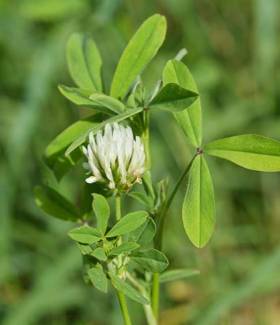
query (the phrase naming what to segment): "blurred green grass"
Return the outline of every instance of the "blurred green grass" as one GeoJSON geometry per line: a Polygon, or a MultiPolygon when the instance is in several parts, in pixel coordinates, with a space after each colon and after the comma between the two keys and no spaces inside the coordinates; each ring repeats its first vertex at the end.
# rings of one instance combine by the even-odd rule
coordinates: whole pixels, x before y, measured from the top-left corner
{"type": "MultiPolygon", "coordinates": [[[[163,13],[168,19],[168,32],[166,41],[158,56],[144,74],[145,83],[151,87],[159,77],[165,61],[175,56],[179,48],[186,47],[189,53],[184,61],[191,69],[199,86],[202,98],[205,141],[223,136],[241,133],[260,133],[280,139],[280,88],[279,39],[280,3],[276,0],[239,0],[233,1],[211,0],[130,0],[101,0],[97,1],[63,0],[1,0],[0,5],[0,196],[0,323],[5,325],[58,324],[121,324],[116,298],[103,296],[85,285],[81,276],[81,262],[78,252],[65,234],[70,226],[45,216],[34,205],[32,190],[42,179],[64,190],[69,197],[75,197],[79,191],[78,185],[79,172],[74,172],[57,185],[41,159],[45,147],[52,138],[83,113],[62,97],[57,90],[57,83],[72,84],[66,69],[64,47],[68,36],[74,31],[88,32],[93,36],[100,48],[105,64],[104,78],[107,89],[120,54],[126,43],[139,24],[147,17],[155,12],[163,13]]],[[[225,162],[213,159],[210,163],[215,185],[218,210],[216,232],[208,247],[201,250],[193,248],[183,233],[179,208],[183,193],[170,211],[164,241],[164,248],[174,267],[195,267],[201,270],[201,275],[186,282],[178,282],[162,288],[162,324],[242,324],[279,324],[280,283],[279,279],[280,255],[279,229],[280,223],[280,176],[245,171],[225,162]]],[[[174,181],[190,157],[190,150],[181,132],[168,114],[156,114],[152,121],[152,146],[153,170],[156,180],[170,175],[170,183],[174,181]]],[[[136,325],[143,323],[140,306],[133,304],[136,325]]]]}

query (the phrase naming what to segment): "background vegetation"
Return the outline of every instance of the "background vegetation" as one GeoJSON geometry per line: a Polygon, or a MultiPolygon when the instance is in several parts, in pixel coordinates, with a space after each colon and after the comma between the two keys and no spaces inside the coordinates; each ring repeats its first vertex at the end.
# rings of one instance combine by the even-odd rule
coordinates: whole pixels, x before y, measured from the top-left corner
{"type": "MultiPolygon", "coordinates": [[[[50,184],[64,190],[68,197],[77,198],[79,194],[79,184],[84,181],[84,174],[79,169],[57,184],[42,161],[43,149],[53,137],[77,118],[78,114],[86,114],[86,110],[79,110],[58,93],[57,83],[71,84],[66,67],[64,47],[68,36],[74,31],[88,32],[95,38],[105,62],[104,81],[108,85],[121,52],[130,37],[142,21],[155,12],[164,14],[168,21],[167,39],[159,54],[143,75],[146,85],[152,85],[159,77],[165,61],[174,57],[180,48],[185,47],[190,51],[184,61],[190,68],[195,77],[201,92],[204,118],[205,139],[211,140],[218,137],[241,133],[258,133],[280,139],[280,84],[279,39],[280,5],[279,0],[238,0],[234,1],[212,0],[83,0],[0,0],[0,247],[0,324],[7,325],[122,324],[114,294],[110,299],[85,285],[81,276],[81,261],[78,250],[65,233],[71,226],[42,214],[34,204],[32,189],[43,178],[50,184]]],[[[164,249],[174,267],[187,267],[200,269],[202,275],[163,286],[162,313],[162,324],[246,324],[280,324],[280,279],[279,275],[280,259],[280,175],[250,172],[223,161],[211,159],[210,164],[217,164],[213,171],[217,202],[217,224],[214,236],[207,248],[198,250],[192,246],[183,231],[180,211],[175,201],[170,211],[164,241],[164,249]]],[[[170,183],[174,182],[191,156],[188,145],[169,113],[153,115],[152,157],[154,173],[158,179],[170,174],[170,183]]],[[[132,303],[137,324],[142,324],[140,306],[132,303]]]]}

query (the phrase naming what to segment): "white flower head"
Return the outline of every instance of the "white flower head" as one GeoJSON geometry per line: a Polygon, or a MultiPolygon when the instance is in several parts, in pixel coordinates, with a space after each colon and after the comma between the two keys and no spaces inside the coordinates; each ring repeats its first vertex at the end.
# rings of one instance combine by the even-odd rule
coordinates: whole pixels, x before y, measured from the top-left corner
{"type": "Polygon", "coordinates": [[[139,136],[134,137],[132,130],[129,126],[125,127],[117,123],[111,124],[107,124],[103,130],[94,135],[90,133],[87,147],[83,146],[83,151],[88,161],[85,166],[91,174],[86,180],[87,183],[91,183],[102,182],[111,190],[125,191],[129,190],[132,185],[137,182],[141,182],[141,179],[145,170],[145,154],[143,144],[139,136]]]}

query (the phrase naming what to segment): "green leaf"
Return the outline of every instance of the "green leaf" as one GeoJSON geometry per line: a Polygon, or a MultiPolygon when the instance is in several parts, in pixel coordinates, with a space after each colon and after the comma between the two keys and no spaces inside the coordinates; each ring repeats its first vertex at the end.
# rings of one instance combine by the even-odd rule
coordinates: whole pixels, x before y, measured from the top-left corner
{"type": "Polygon", "coordinates": [[[96,104],[107,108],[115,113],[119,114],[125,110],[125,108],[124,104],[115,98],[102,94],[98,93],[94,93],[90,95],[90,100],[96,104]]]}
{"type": "Polygon", "coordinates": [[[134,81],[156,54],[164,40],[166,32],[166,21],[164,17],[157,14],[147,19],[139,28],[129,42],[120,59],[113,78],[110,94],[114,97],[123,99],[134,81]]]}
{"type": "Polygon", "coordinates": [[[148,219],[145,224],[145,226],[142,232],[139,236],[137,240],[137,242],[141,245],[146,245],[150,243],[153,239],[156,233],[156,226],[155,222],[152,218],[148,218],[148,219]]]}
{"type": "Polygon", "coordinates": [[[92,253],[93,249],[92,250],[91,246],[84,244],[78,243],[77,241],[77,245],[82,255],[90,255],[92,253]]]}
{"type": "Polygon", "coordinates": [[[101,247],[100,247],[96,248],[96,249],[92,251],[90,255],[101,261],[106,261],[107,259],[106,253],[105,252],[103,248],[101,247]]]}
{"type": "Polygon", "coordinates": [[[132,198],[139,202],[145,206],[149,208],[151,208],[153,205],[153,199],[146,194],[147,193],[137,192],[129,192],[127,195],[132,198]]]}
{"type": "Polygon", "coordinates": [[[101,241],[101,235],[97,229],[90,227],[86,225],[83,225],[83,226],[72,229],[68,234],[70,238],[82,244],[92,244],[98,242],[100,239],[101,241]]]}
{"type": "Polygon", "coordinates": [[[62,94],[68,99],[72,102],[77,105],[86,106],[102,113],[105,113],[110,115],[115,114],[121,113],[125,110],[125,106],[121,102],[114,98],[100,93],[73,87],[69,87],[64,85],[59,85],[59,89],[62,94]]]}
{"type": "Polygon", "coordinates": [[[99,130],[100,130],[104,128],[107,123],[110,123],[119,122],[135,115],[143,111],[144,107],[136,107],[138,108],[131,109],[127,111],[112,117],[102,122],[97,126],[93,127],[90,128],[86,131],[71,144],[66,151],[66,155],[68,155],[85,142],[90,132],[92,132],[94,136],[99,130]]]}
{"type": "Polygon", "coordinates": [[[103,270],[102,266],[99,264],[98,264],[94,267],[90,268],[87,272],[90,280],[95,288],[105,293],[107,293],[108,287],[108,281],[106,275],[103,270]]]}
{"type": "MultiPolygon", "coordinates": [[[[178,113],[174,114],[175,118],[194,147],[201,147],[202,136],[201,107],[200,98],[198,97],[192,105],[188,109],[178,113]]],[[[189,90],[197,93],[198,91],[197,86],[195,82],[191,73],[185,64],[176,60],[169,60],[166,65],[163,72],[163,81],[164,85],[171,83],[176,83],[182,87],[189,90]]]]}
{"type": "Polygon", "coordinates": [[[200,274],[200,272],[199,270],[189,269],[174,269],[176,270],[172,270],[164,272],[161,274],[159,279],[161,283],[169,282],[183,279],[196,275],[200,274]]]}
{"type": "Polygon", "coordinates": [[[119,246],[115,247],[110,251],[109,255],[115,255],[115,256],[119,255],[123,253],[128,253],[140,247],[137,243],[133,242],[127,242],[123,243],[119,246]]]}
{"type": "Polygon", "coordinates": [[[209,240],[214,230],[215,218],[215,207],[214,190],[211,176],[206,161],[202,155],[198,155],[195,159],[190,170],[189,175],[187,191],[184,200],[182,212],[183,222],[185,230],[192,243],[197,247],[204,247],[209,240]]]}
{"type": "Polygon", "coordinates": [[[63,85],[59,85],[58,88],[62,95],[64,96],[72,102],[77,105],[87,106],[91,106],[94,104],[93,103],[89,98],[89,97],[92,93],[92,91],[82,89],[74,87],[70,87],[63,85]]]}
{"type": "Polygon", "coordinates": [[[143,182],[143,186],[147,195],[154,201],[155,198],[155,194],[153,186],[152,179],[150,171],[146,171],[144,174],[143,179],[142,177],[143,182]]]}
{"type": "Polygon", "coordinates": [[[68,66],[71,76],[77,85],[79,87],[83,89],[102,92],[102,82],[101,75],[102,61],[98,50],[94,41],[90,38],[80,34],[76,33],[69,38],[67,45],[67,60],[68,66]]]}
{"type": "Polygon", "coordinates": [[[167,199],[168,182],[169,182],[167,178],[160,180],[156,185],[156,197],[155,206],[155,210],[159,212],[162,208],[165,203],[166,203],[167,199]]]}
{"type": "Polygon", "coordinates": [[[57,155],[53,156],[49,159],[48,160],[45,156],[45,162],[54,174],[56,178],[58,181],[72,168],[77,164],[82,157],[83,156],[81,150],[75,150],[75,151],[71,153],[72,154],[66,157],[63,152],[58,153],[57,155]]]}
{"type": "Polygon", "coordinates": [[[169,83],[164,86],[150,103],[148,108],[151,110],[164,110],[175,113],[182,111],[189,107],[197,98],[198,94],[194,92],[181,87],[175,83],[169,83]]]}
{"type": "Polygon", "coordinates": [[[161,252],[155,249],[151,248],[152,249],[148,249],[132,253],[131,258],[131,259],[137,263],[142,267],[148,271],[158,273],[158,272],[162,272],[168,267],[169,263],[167,257],[161,252]]]}
{"type": "Polygon", "coordinates": [[[106,235],[106,237],[113,237],[123,235],[128,233],[136,229],[142,225],[146,220],[149,214],[145,211],[137,211],[128,214],[121,218],[106,235]]]}
{"type": "Polygon", "coordinates": [[[64,153],[67,147],[77,138],[83,134],[89,129],[95,127],[99,125],[102,118],[101,114],[97,114],[89,117],[85,119],[78,121],[74,123],[68,127],[57,136],[55,138],[47,147],[45,151],[45,158],[50,165],[52,165],[52,163],[60,153],[64,153]]]}
{"type": "Polygon", "coordinates": [[[55,176],[59,179],[70,169],[82,158],[82,152],[78,149],[72,152],[71,155],[65,156],[65,152],[68,146],[78,137],[91,127],[98,125],[103,119],[103,114],[95,114],[87,118],[79,121],[73,124],[60,133],[48,146],[45,151],[44,158],[45,162],[49,167],[55,174],[55,176]]]}
{"type": "Polygon", "coordinates": [[[156,225],[153,219],[149,217],[144,224],[129,234],[129,239],[140,244],[141,245],[145,245],[150,243],[154,237],[156,232],[156,225]]]}
{"type": "Polygon", "coordinates": [[[56,218],[69,221],[76,221],[81,218],[78,212],[74,205],[70,202],[63,196],[55,190],[50,187],[46,186],[37,186],[34,190],[35,199],[36,205],[40,208],[46,213],[56,218]]]}
{"type": "Polygon", "coordinates": [[[93,210],[96,216],[97,220],[97,227],[99,231],[103,234],[105,233],[107,228],[108,222],[110,215],[110,208],[108,203],[105,197],[99,194],[95,193],[94,195],[93,193],[93,210]]]}
{"type": "Polygon", "coordinates": [[[117,290],[121,292],[128,297],[133,300],[141,304],[149,304],[149,301],[143,296],[135,289],[129,284],[121,279],[119,277],[111,273],[109,274],[112,282],[112,284],[117,290]]]}
{"type": "Polygon", "coordinates": [[[259,135],[250,134],[244,135],[234,136],[214,141],[206,145],[204,150],[207,154],[228,160],[240,166],[251,170],[269,172],[275,172],[280,171],[280,142],[276,140],[259,135]]]}
{"type": "Polygon", "coordinates": [[[129,105],[133,107],[143,106],[145,102],[146,94],[146,90],[144,86],[140,76],[138,76],[136,81],[131,91],[127,100],[127,105],[129,105]]]}
{"type": "Polygon", "coordinates": [[[73,87],[69,87],[61,84],[58,88],[63,95],[72,102],[77,105],[86,106],[102,113],[111,115],[120,113],[125,110],[125,106],[121,102],[114,98],[103,94],[102,93],[94,92],[73,87]]]}

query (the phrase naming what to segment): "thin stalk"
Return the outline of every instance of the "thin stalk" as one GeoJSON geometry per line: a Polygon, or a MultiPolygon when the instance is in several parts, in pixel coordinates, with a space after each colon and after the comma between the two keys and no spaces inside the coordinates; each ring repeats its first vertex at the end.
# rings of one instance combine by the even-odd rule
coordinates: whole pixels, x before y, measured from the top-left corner
{"type": "MultiPolygon", "coordinates": [[[[155,239],[155,248],[159,249],[160,251],[162,248],[162,236],[163,232],[166,213],[167,213],[169,208],[172,203],[175,196],[182,182],[187,175],[191,167],[193,162],[196,157],[201,152],[197,152],[193,157],[182,174],[177,181],[170,195],[159,216],[158,226],[158,230],[157,235],[155,239]]],[[[152,283],[152,307],[154,314],[155,318],[158,319],[159,301],[160,289],[159,280],[159,276],[158,272],[153,274],[152,283]]]]}
{"type": "Polygon", "coordinates": [[[162,245],[162,236],[165,220],[166,215],[169,209],[178,190],[181,184],[187,175],[191,168],[193,162],[196,157],[196,156],[200,154],[198,151],[193,157],[177,181],[174,187],[161,212],[160,212],[158,224],[158,232],[157,236],[155,240],[156,247],[157,249],[161,249],[162,245]]]}
{"type": "MultiPolygon", "coordinates": [[[[124,322],[125,325],[130,325],[132,324],[130,318],[128,309],[125,295],[121,292],[119,290],[115,290],[117,291],[117,295],[121,309],[122,314],[124,322]]],[[[119,221],[121,218],[121,199],[120,195],[117,194],[115,197],[115,213],[116,221],[119,221]]],[[[118,245],[122,244],[121,243],[121,237],[118,242],[118,245]]]]}
{"type": "Polygon", "coordinates": [[[177,181],[172,192],[171,193],[168,200],[167,199],[167,204],[166,204],[164,212],[166,213],[168,210],[182,182],[187,175],[190,170],[191,167],[194,160],[199,153],[196,153],[191,160],[182,174],[177,181]]]}

